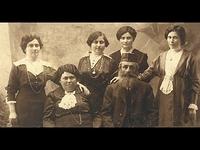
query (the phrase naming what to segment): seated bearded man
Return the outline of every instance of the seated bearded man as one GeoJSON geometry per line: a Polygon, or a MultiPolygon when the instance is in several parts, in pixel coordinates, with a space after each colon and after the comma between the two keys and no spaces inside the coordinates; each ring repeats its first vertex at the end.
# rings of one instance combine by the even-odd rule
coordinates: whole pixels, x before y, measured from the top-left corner
{"type": "Polygon", "coordinates": [[[153,93],[152,88],[148,83],[138,80],[137,76],[138,74],[138,65],[136,62],[136,58],[134,54],[128,53],[124,53],[122,56],[121,61],[119,65],[119,71],[118,75],[119,79],[118,82],[108,85],[106,89],[103,101],[103,105],[100,113],[97,120],[96,125],[103,127],[144,127],[151,126],[154,124],[153,119],[155,114],[154,101],[154,97],[153,93]]]}

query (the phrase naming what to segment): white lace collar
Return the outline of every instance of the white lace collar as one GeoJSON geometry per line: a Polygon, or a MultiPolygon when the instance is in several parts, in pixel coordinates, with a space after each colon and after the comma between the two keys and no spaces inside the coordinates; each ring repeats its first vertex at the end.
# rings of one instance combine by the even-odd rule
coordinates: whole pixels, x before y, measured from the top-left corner
{"type": "Polygon", "coordinates": [[[120,50],[121,56],[123,52],[124,53],[132,53],[133,51],[133,49],[128,50],[130,51],[126,51],[123,49],[120,50]]]}
{"type": "Polygon", "coordinates": [[[18,66],[21,65],[26,65],[27,71],[31,72],[32,74],[37,75],[41,73],[42,71],[43,73],[44,68],[42,67],[47,66],[47,67],[51,65],[49,63],[42,60],[38,60],[34,62],[29,61],[25,58],[23,59],[22,59],[16,62],[14,62],[14,65],[18,66]]]}

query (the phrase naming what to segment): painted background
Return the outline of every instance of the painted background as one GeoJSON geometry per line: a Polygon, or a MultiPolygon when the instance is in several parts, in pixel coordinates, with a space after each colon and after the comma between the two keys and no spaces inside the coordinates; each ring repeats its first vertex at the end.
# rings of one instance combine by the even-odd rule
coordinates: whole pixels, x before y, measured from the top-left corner
{"type": "MultiPolygon", "coordinates": [[[[105,54],[109,55],[120,48],[120,45],[116,38],[116,33],[119,28],[124,25],[128,25],[131,26],[137,30],[138,34],[134,42],[133,47],[138,49],[143,52],[148,54],[148,63],[150,64],[153,59],[161,52],[168,49],[166,41],[164,38],[164,32],[167,27],[174,24],[178,24],[183,26],[186,28],[187,36],[187,41],[186,48],[189,50],[198,50],[200,47],[199,41],[200,43],[200,23],[138,23],[134,22],[132,23],[0,23],[0,66],[1,72],[2,70],[0,81],[0,92],[1,100],[0,102],[4,104],[6,94],[5,87],[7,83],[9,74],[11,67],[11,63],[20,59],[24,57],[24,55],[19,45],[20,45],[21,37],[26,34],[33,33],[38,34],[41,38],[43,42],[44,46],[42,50],[41,57],[45,60],[49,62],[56,68],[61,64],[72,63],[78,66],[79,59],[84,56],[88,54],[89,47],[86,43],[89,34],[95,31],[102,31],[107,37],[110,44],[105,50],[105,54]]],[[[158,78],[154,78],[150,83],[154,89],[154,93],[156,93],[158,78]]],[[[7,110],[6,106],[2,109],[0,109],[0,117],[6,115],[1,115],[7,110]]]]}

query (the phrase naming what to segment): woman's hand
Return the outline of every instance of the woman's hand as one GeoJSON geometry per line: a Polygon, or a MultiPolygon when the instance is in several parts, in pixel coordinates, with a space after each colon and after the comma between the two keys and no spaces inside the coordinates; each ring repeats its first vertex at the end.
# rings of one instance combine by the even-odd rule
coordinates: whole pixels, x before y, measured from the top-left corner
{"type": "Polygon", "coordinates": [[[9,116],[9,119],[16,119],[17,117],[17,116],[16,112],[11,112],[9,116]]]}
{"type": "Polygon", "coordinates": [[[191,109],[190,107],[189,112],[189,117],[191,121],[192,125],[196,125],[196,110],[195,109],[191,109]]]}
{"type": "Polygon", "coordinates": [[[119,77],[114,77],[110,82],[110,84],[115,83],[119,80],[119,77]]]}
{"type": "Polygon", "coordinates": [[[16,126],[17,124],[17,116],[15,108],[15,103],[14,102],[10,102],[10,104],[8,101],[9,111],[10,111],[9,118],[9,123],[6,125],[9,127],[16,126]]]}
{"type": "Polygon", "coordinates": [[[16,112],[11,112],[9,116],[9,124],[8,122],[7,127],[12,127],[17,125],[17,116],[16,112]]]}
{"type": "Polygon", "coordinates": [[[82,84],[78,82],[76,83],[78,84],[80,89],[81,89],[82,93],[83,91],[85,95],[90,95],[90,92],[88,88],[82,84]]]}

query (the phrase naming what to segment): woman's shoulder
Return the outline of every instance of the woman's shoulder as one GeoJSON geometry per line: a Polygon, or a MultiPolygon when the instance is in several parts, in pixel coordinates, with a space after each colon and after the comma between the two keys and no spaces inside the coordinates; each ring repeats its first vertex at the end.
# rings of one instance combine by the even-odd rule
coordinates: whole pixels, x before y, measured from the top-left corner
{"type": "Polygon", "coordinates": [[[89,55],[84,55],[86,56],[82,56],[81,59],[85,59],[89,58],[89,55]]]}
{"type": "Polygon", "coordinates": [[[13,62],[14,66],[16,66],[16,67],[21,65],[25,65],[26,63],[26,61],[24,57],[23,59],[21,59],[17,61],[13,62]]]}
{"type": "Polygon", "coordinates": [[[41,60],[40,62],[42,66],[43,66],[47,73],[51,73],[56,71],[56,69],[54,68],[57,68],[50,63],[46,61],[41,60]]]}
{"type": "Polygon", "coordinates": [[[139,55],[143,55],[141,56],[146,55],[147,55],[147,54],[137,49],[135,49],[131,52],[138,54],[139,55]]]}
{"type": "Polygon", "coordinates": [[[121,55],[120,50],[116,50],[118,51],[114,51],[114,52],[110,54],[110,57],[113,57],[111,58],[116,57],[116,55],[121,55]]]}
{"type": "Polygon", "coordinates": [[[82,61],[87,60],[89,57],[89,55],[87,55],[82,57],[81,56],[80,61],[82,61]]]}
{"type": "Polygon", "coordinates": [[[79,65],[82,64],[80,65],[87,63],[89,60],[89,56],[84,56],[82,57],[81,57],[79,61],[79,65]]]}
{"type": "Polygon", "coordinates": [[[160,56],[167,54],[169,50],[164,50],[166,51],[161,51],[159,55],[160,56]]]}
{"type": "Polygon", "coordinates": [[[40,60],[40,63],[44,66],[53,68],[52,64],[46,61],[42,60],[40,60]]]}
{"type": "Polygon", "coordinates": [[[112,57],[108,55],[104,54],[103,53],[103,58],[107,59],[108,60],[112,60],[112,57]]]}
{"type": "Polygon", "coordinates": [[[56,88],[47,94],[48,97],[52,97],[60,99],[64,96],[64,91],[60,86],[56,86],[58,87],[56,88]]]}

